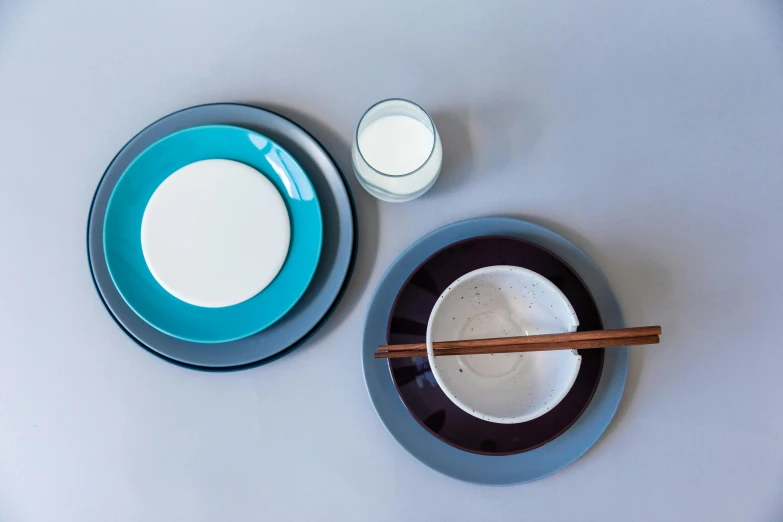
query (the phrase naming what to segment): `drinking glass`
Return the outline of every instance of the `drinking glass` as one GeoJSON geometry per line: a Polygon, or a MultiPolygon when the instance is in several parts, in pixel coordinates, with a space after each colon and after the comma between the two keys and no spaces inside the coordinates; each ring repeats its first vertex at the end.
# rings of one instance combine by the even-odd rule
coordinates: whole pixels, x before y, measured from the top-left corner
{"type": "Polygon", "coordinates": [[[352,162],[357,178],[365,189],[379,199],[392,202],[408,201],[420,196],[432,187],[440,173],[442,162],[442,147],[440,137],[432,120],[425,110],[411,101],[397,98],[381,101],[370,107],[364,114],[358,124],[352,147],[352,162]]]}

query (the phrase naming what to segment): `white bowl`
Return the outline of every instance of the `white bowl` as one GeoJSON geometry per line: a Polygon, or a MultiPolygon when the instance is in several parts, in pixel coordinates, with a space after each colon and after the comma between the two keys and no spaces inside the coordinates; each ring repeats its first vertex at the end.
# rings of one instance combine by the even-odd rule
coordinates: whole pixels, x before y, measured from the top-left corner
{"type": "Polygon", "coordinates": [[[571,332],[576,331],[579,323],[575,312],[565,295],[552,283],[541,275],[526,269],[512,266],[492,266],[473,271],[459,278],[444,291],[431,312],[428,324],[426,340],[429,363],[439,386],[454,403],[469,414],[490,422],[509,424],[525,422],[541,416],[556,406],[570,390],[577,376],[581,363],[581,357],[576,350],[459,356],[434,356],[433,342],[571,332]]]}

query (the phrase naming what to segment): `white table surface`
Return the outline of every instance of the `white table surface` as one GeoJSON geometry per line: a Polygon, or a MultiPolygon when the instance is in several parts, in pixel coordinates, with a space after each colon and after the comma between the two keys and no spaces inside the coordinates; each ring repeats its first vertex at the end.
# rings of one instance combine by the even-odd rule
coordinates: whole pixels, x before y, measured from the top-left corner
{"type": "Polygon", "coordinates": [[[783,147],[783,3],[731,0],[450,1],[112,1],[4,0],[0,7],[0,330],[0,522],[327,520],[783,521],[783,349],[779,337],[783,315],[783,147]],[[350,175],[349,144],[356,122],[369,104],[388,96],[409,97],[432,112],[443,139],[446,169],[430,194],[400,206],[374,201],[351,179],[361,224],[359,262],[346,296],[330,323],[304,347],[268,366],[230,374],[201,373],[172,366],[138,348],[111,320],[93,289],[86,260],[85,227],[91,197],[104,168],[127,140],[148,123],[177,109],[206,102],[235,101],[262,104],[290,114],[323,141],[350,175]],[[401,250],[425,233],[459,219],[491,214],[523,216],[552,227],[583,247],[606,272],[630,325],[661,324],[665,332],[660,347],[632,350],[628,384],[619,412],[604,436],[582,459],[554,476],[523,486],[491,488],[462,483],[438,474],[413,459],[385,432],[365,392],[358,353],[364,313],[376,281],[401,250]]]}

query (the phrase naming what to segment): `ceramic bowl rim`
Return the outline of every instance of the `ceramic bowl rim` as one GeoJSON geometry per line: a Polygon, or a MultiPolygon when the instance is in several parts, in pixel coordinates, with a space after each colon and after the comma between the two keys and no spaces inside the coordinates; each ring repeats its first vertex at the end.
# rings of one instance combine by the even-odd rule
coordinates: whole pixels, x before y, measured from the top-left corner
{"type": "Polygon", "coordinates": [[[509,265],[493,265],[474,270],[461,276],[449,285],[438,298],[429,316],[426,333],[426,342],[427,356],[431,370],[437,382],[448,398],[464,411],[471,415],[484,420],[504,424],[513,424],[525,422],[535,419],[545,414],[560,403],[569,392],[577,378],[581,365],[582,357],[575,349],[570,351],[576,358],[576,362],[566,385],[562,387],[557,395],[548,404],[548,408],[540,408],[532,412],[521,415],[502,417],[479,412],[465,404],[448,386],[445,379],[441,377],[440,371],[435,363],[435,358],[432,337],[432,329],[433,321],[446,298],[450,294],[461,284],[500,269],[510,272],[522,273],[540,280],[571,310],[573,323],[569,327],[570,332],[576,331],[579,325],[579,320],[569,300],[561,290],[544,276],[530,269],[509,265]]]}

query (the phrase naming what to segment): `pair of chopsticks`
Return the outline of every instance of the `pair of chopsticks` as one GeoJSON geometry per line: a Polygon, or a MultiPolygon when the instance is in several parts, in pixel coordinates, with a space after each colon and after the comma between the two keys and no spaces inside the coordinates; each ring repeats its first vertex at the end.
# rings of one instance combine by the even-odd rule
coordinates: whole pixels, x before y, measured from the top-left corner
{"type": "MultiPolygon", "coordinates": [[[[661,326],[641,327],[529,336],[436,342],[432,344],[436,356],[461,355],[494,354],[573,349],[587,349],[620,346],[658,344],[661,326]]],[[[379,346],[373,357],[384,359],[392,358],[427,357],[426,343],[415,344],[387,345],[379,346]]]]}

